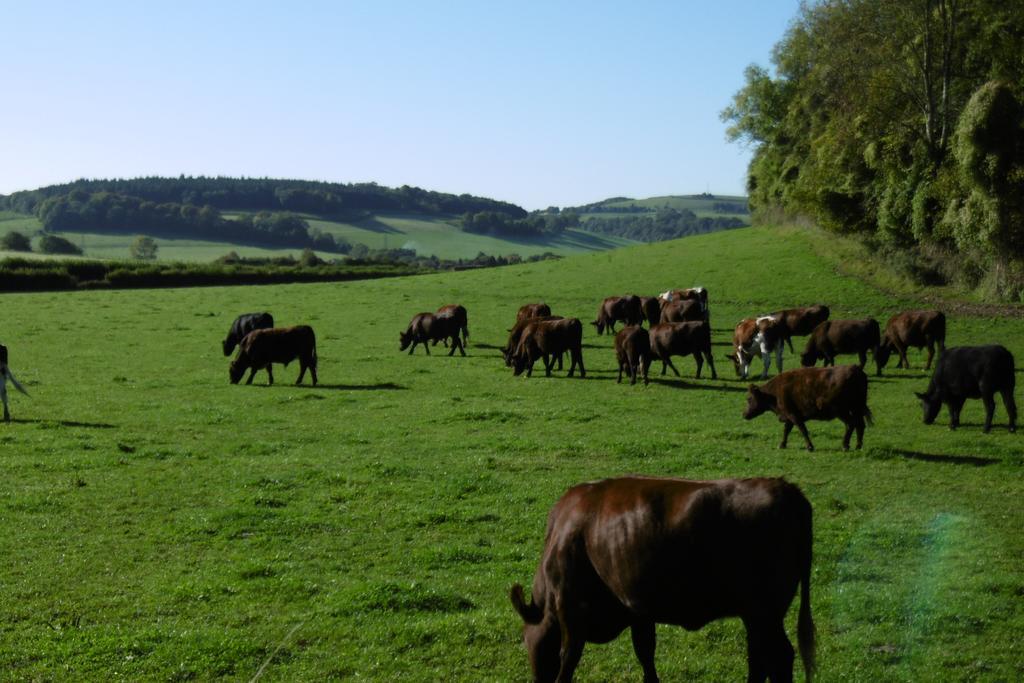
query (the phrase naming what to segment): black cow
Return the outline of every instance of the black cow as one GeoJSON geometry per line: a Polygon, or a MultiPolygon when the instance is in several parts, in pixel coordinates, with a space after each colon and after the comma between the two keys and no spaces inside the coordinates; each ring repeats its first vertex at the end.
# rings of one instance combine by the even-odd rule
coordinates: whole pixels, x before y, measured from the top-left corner
{"type": "Polygon", "coordinates": [[[933,424],[943,403],[947,404],[950,414],[950,428],[955,429],[959,426],[961,410],[967,398],[981,398],[986,412],[984,432],[990,431],[995,406],[994,395],[998,391],[1001,395],[1008,415],[1010,432],[1015,432],[1017,412],[1014,396],[1015,382],[1015,369],[1013,355],[1001,344],[971,347],[951,347],[940,354],[929,387],[925,393],[915,393],[922,403],[925,424],[933,424]]]}
{"type": "Polygon", "coordinates": [[[222,343],[224,356],[229,356],[240,341],[250,332],[256,329],[269,329],[274,327],[274,320],[271,314],[266,312],[243,314],[237,317],[232,324],[228,334],[222,343]]]}

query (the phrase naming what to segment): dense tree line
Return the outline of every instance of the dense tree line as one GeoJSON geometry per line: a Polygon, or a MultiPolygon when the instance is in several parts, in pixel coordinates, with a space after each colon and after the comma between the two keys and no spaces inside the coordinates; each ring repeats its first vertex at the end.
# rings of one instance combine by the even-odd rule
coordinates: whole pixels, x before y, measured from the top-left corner
{"type": "Polygon", "coordinates": [[[350,184],[267,178],[182,177],[151,177],[128,179],[86,179],[12,194],[0,200],[0,206],[24,213],[34,213],[46,199],[69,195],[77,191],[87,194],[108,193],[133,197],[156,204],[174,204],[234,211],[286,211],[324,215],[340,215],[370,211],[403,211],[433,215],[460,215],[467,212],[493,211],[517,218],[524,218],[527,212],[514,204],[464,194],[458,195],[429,191],[414,187],[387,188],[373,183],[350,184]]]}
{"type": "Polygon", "coordinates": [[[350,246],[343,240],[336,240],[332,235],[312,230],[304,219],[289,212],[244,214],[235,219],[225,218],[215,207],[171,202],[156,203],[142,198],[105,191],[89,193],[79,188],[68,193],[44,199],[36,208],[36,213],[46,232],[89,232],[130,234],[145,233],[152,236],[172,238],[190,238],[271,246],[310,247],[325,251],[345,253],[350,246]]]}
{"type": "Polygon", "coordinates": [[[573,211],[562,211],[553,207],[544,212],[534,212],[525,217],[517,218],[508,214],[491,211],[464,214],[461,221],[461,229],[466,232],[515,239],[529,239],[557,235],[568,229],[579,225],[579,215],[573,211]]]}
{"type": "Polygon", "coordinates": [[[645,242],[662,241],[692,235],[746,226],[743,221],[734,217],[697,217],[693,211],[668,208],[637,215],[591,216],[581,222],[580,227],[587,231],[618,236],[645,242]]]}
{"type": "Polygon", "coordinates": [[[884,251],[929,261],[944,279],[958,278],[1004,296],[1024,298],[1024,62],[1024,3],[995,0],[831,0],[805,4],[772,55],[773,70],[751,65],[745,73],[746,83],[723,113],[732,139],[753,144],[754,152],[747,181],[753,211],[764,215],[779,209],[790,215],[809,215],[830,231],[863,235],[884,251]]]}

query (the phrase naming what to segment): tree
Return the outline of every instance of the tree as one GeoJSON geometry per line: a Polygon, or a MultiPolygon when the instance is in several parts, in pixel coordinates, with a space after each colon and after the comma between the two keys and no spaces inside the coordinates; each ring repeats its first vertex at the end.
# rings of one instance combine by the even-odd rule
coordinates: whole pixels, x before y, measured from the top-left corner
{"type": "Polygon", "coordinates": [[[140,235],[135,238],[130,248],[130,254],[132,258],[142,260],[155,260],[157,255],[158,247],[157,243],[151,237],[140,235]]]}
{"type": "Polygon", "coordinates": [[[80,255],[84,252],[78,246],[68,240],[58,236],[50,234],[44,234],[40,240],[39,244],[39,248],[42,253],[51,254],[76,255],[80,255]]]}
{"type": "Polygon", "coordinates": [[[31,242],[30,238],[20,232],[12,231],[3,236],[0,240],[0,248],[11,251],[22,251],[26,252],[31,251],[31,242]]]}

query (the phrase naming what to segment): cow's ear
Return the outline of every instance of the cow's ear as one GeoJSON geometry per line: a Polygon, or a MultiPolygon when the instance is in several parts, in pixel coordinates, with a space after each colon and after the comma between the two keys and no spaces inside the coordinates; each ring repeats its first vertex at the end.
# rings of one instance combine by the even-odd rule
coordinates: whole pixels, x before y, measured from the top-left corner
{"type": "Polygon", "coordinates": [[[748,384],[748,392],[753,395],[757,395],[759,392],[759,390],[756,385],[752,384],[748,384]]]}
{"type": "Polygon", "coordinates": [[[916,397],[922,401],[926,399],[927,395],[922,393],[916,392],[914,392],[916,397]]]}

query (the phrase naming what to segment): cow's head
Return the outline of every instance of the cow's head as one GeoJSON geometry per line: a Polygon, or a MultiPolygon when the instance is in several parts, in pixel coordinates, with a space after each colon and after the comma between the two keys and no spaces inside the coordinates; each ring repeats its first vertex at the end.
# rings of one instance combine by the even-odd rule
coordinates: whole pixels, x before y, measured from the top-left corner
{"type": "Polygon", "coordinates": [[[525,602],[521,586],[517,584],[512,588],[511,595],[512,604],[523,619],[523,643],[527,650],[535,682],[552,683],[557,679],[560,668],[560,652],[561,630],[556,618],[547,618],[535,604],[525,602]]]}
{"type": "Polygon", "coordinates": [[[804,367],[813,367],[816,363],[819,357],[817,351],[814,349],[809,349],[801,353],[801,365],[804,367]]]}
{"type": "Polygon", "coordinates": [[[599,335],[603,335],[604,330],[605,326],[603,319],[599,318],[599,319],[590,323],[596,327],[597,333],[599,335]]]}
{"type": "Polygon", "coordinates": [[[243,354],[232,361],[229,367],[229,373],[231,384],[237,384],[240,380],[249,366],[249,365],[243,354]]]}
{"type": "Polygon", "coordinates": [[[915,392],[915,394],[921,402],[923,413],[923,420],[925,424],[929,425],[933,424],[940,410],[942,402],[937,397],[933,397],[926,393],[921,393],[915,392]]]}
{"type": "Polygon", "coordinates": [[[400,351],[404,351],[412,343],[414,336],[410,329],[400,333],[400,351]]]}
{"type": "Polygon", "coordinates": [[[725,354],[724,357],[729,360],[733,363],[736,374],[739,378],[743,376],[742,370],[741,359],[738,352],[735,352],[731,354],[725,354]]]}
{"type": "Polygon", "coordinates": [[[747,404],[744,410],[743,415],[744,419],[750,420],[773,408],[775,404],[775,397],[763,391],[752,384],[748,386],[747,399],[747,404]]]}
{"type": "Polygon", "coordinates": [[[222,343],[223,352],[225,357],[229,356],[234,349],[236,344],[234,338],[229,336],[222,343]]]}
{"type": "Polygon", "coordinates": [[[894,349],[894,347],[888,337],[883,337],[882,342],[876,350],[874,356],[879,371],[885,367],[894,349]]]}

